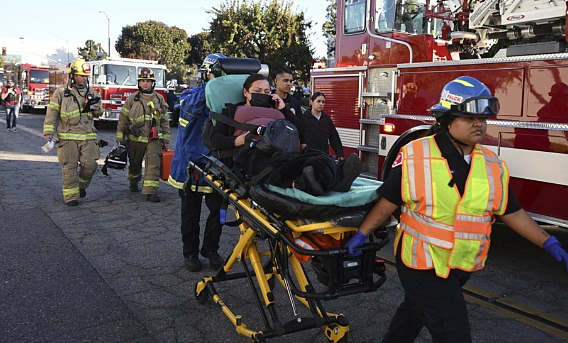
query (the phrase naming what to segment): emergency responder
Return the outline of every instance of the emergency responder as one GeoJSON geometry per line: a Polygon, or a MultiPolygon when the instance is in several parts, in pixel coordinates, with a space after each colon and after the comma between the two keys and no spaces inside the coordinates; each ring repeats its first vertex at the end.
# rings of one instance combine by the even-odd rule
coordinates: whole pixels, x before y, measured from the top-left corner
{"type": "Polygon", "coordinates": [[[490,243],[491,225],[496,214],[505,224],[528,240],[541,247],[568,267],[568,254],[556,239],[538,226],[517,201],[509,185],[509,174],[506,164],[489,149],[479,144],[486,134],[486,117],[498,114],[499,103],[486,86],[473,77],[461,76],[445,85],[439,102],[431,110],[437,122],[430,131],[434,134],[411,142],[401,149],[388,178],[378,190],[381,198],[367,216],[356,234],[345,244],[352,256],[362,253],[354,249],[363,245],[368,235],[401,206],[400,223],[396,229],[395,252],[398,274],[406,296],[398,309],[382,342],[413,342],[424,326],[430,331],[434,342],[472,342],[466,305],[461,289],[473,272],[484,267],[490,243]]]}
{"type": "Polygon", "coordinates": [[[78,198],[86,197],[86,191],[97,168],[97,160],[100,156],[99,146],[96,144],[97,132],[94,126],[93,117],[101,115],[102,111],[100,97],[88,84],[88,79],[91,69],[90,64],[81,59],[77,59],[70,64],[68,72],[70,76],[68,84],[57,89],[51,97],[46,113],[43,129],[44,138],[46,142],[52,141],[57,131],[57,153],[59,162],[62,166],[63,184],[63,194],[65,203],[70,206],[78,206],[78,198]]]}
{"type": "Polygon", "coordinates": [[[202,270],[202,265],[198,256],[200,252],[199,248],[200,218],[202,201],[205,197],[205,203],[210,212],[205,225],[201,255],[209,259],[210,266],[216,270],[221,267],[223,260],[217,251],[219,247],[222,225],[220,221],[220,213],[222,202],[222,196],[216,192],[200,177],[194,173],[184,189],[187,175],[186,170],[189,160],[204,168],[206,161],[203,155],[207,155],[211,152],[204,146],[201,138],[202,128],[209,117],[206,107],[205,92],[206,82],[223,74],[217,59],[226,57],[220,53],[207,55],[199,69],[202,77],[202,83],[200,87],[187,90],[181,96],[179,125],[175,150],[168,182],[174,187],[179,189],[179,195],[181,199],[181,231],[183,246],[184,263],[187,269],[192,272],[202,270]]]}
{"type": "Polygon", "coordinates": [[[138,183],[142,177],[142,161],[146,155],[145,173],[142,190],[142,194],[146,196],[146,201],[160,202],[161,198],[157,195],[158,191],[161,161],[160,160],[162,146],[170,142],[170,129],[168,119],[168,104],[161,95],[154,91],[155,85],[155,79],[153,71],[148,68],[141,68],[137,78],[139,91],[129,96],[120,112],[117,126],[116,141],[122,143],[128,139],[128,156],[130,161],[128,173],[128,177],[131,192],[139,192],[138,183]]]}

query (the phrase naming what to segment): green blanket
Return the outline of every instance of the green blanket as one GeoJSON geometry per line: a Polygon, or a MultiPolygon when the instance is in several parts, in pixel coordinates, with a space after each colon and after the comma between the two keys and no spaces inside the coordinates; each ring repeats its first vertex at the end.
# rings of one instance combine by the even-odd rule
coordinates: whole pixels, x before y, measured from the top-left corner
{"type": "Polygon", "coordinates": [[[332,205],[340,207],[352,207],[364,205],[374,201],[380,197],[377,190],[380,185],[382,185],[382,182],[374,180],[358,177],[353,183],[349,192],[337,192],[331,191],[327,192],[322,196],[314,196],[305,192],[292,188],[282,188],[267,184],[266,186],[269,190],[298,200],[307,203],[318,205],[332,205]]]}

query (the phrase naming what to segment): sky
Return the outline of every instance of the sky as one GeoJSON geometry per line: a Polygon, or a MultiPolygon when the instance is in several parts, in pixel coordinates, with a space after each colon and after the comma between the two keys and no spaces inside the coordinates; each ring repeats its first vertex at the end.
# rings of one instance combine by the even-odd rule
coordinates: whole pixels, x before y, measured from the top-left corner
{"type": "MultiPolygon", "coordinates": [[[[108,44],[108,25],[110,21],[111,57],[118,57],[113,47],[124,26],[131,25],[149,20],[153,20],[162,22],[169,26],[175,26],[185,30],[189,36],[203,31],[209,27],[208,23],[213,17],[205,11],[227,1],[225,0],[169,0],[157,1],[139,0],[135,2],[118,0],[81,1],[69,1],[53,0],[48,2],[35,0],[25,1],[25,8],[30,10],[14,15],[2,15],[2,28],[0,36],[32,40],[51,41],[55,44],[59,42],[61,49],[69,45],[69,50],[76,55],[78,46],[84,47],[86,40],[91,39],[102,45],[106,51],[108,44]]],[[[325,56],[326,50],[325,39],[322,35],[321,27],[325,20],[326,8],[329,4],[329,0],[288,0],[293,4],[292,8],[296,13],[304,12],[306,20],[312,20],[313,27],[309,38],[315,51],[315,57],[325,56]],[[305,4],[309,2],[309,7],[305,4]]]]}

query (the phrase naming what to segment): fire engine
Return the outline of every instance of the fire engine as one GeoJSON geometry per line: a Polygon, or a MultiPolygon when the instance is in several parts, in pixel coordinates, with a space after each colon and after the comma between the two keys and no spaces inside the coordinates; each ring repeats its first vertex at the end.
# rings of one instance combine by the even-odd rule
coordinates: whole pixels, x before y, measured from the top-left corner
{"type": "MultiPolygon", "coordinates": [[[[96,92],[100,94],[102,103],[104,108],[104,112],[102,116],[93,118],[97,121],[118,121],[119,114],[128,96],[138,91],[137,80],[137,76],[140,69],[145,67],[151,69],[154,73],[156,81],[155,87],[155,91],[159,93],[167,100],[166,87],[166,66],[160,64],[156,61],[124,58],[111,58],[109,59],[89,61],[91,65],[91,75],[89,79],[90,85],[96,92]]],[[[50,93],[54,92],[56,88],[67,83],[68,79],[67,69],[62,71],[53,72],[51,76],[50,93]]]]}
{"type": "Polygon", "coordinates": [[[22,91],[22,108],[24,111],[28,111],[32,109],[39,109],[45,111],[49,102],[49,74],[50,68],[46,66],[38,66],[25,63],[15,65],[15,82],[22,91]]]}
{"type": "Polygon", "coordinates": [[[500,113],[488,121],[487,135],[483,143],[502,157],[509,166],[513,190],[523,207],[539,222],[568,227],[568,213],[564,206],[568,192],[568,62],[566,30],[567,2],[558,0],[450,0],[446,1],[412,0],[338,0],[335,63],[334,67],[311,70],[311,89],[327,95],[325,111],[332,116],[347,152],[357,152],[365,162],[363,176],[383,180],[387,177],[399,149],[411,140],[420,137],[434,121],[429,110],[439,99],[443,86],[452,79],[464,75],[475,77],[488,86],[500,101],[500,113]]]}

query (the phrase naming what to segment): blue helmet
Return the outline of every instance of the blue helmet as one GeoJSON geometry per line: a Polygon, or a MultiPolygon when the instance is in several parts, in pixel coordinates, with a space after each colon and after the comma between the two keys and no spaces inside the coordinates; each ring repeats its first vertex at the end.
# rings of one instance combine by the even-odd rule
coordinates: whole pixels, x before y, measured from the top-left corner
{"type": "Polygon", "coordinates": [[[437,120],[446,115],[473,117],[485,117],[498,114],[500,108],[498,99],[494,97],[488,87],[475,78],[468,76],[461,76],[451,81],[444,86],[441,94],[439,103],[433,106],[431,109],[433,115],[437,120]]]}
{"type": "Polygon", "coordinates": [[[215,54],[210,54],[204,59],[202,64],[199,69],[199,70],[206,79],[207,74],[213,73],[216,78],[222,76],[222,71],[218,62],[219,58],[225,58],[226,56],[221,53],[213,53],[215,54]]]}

